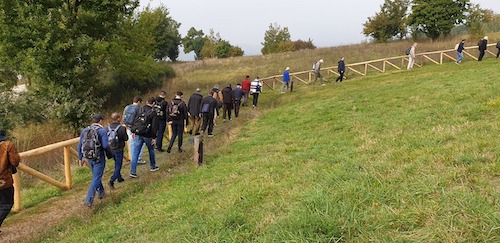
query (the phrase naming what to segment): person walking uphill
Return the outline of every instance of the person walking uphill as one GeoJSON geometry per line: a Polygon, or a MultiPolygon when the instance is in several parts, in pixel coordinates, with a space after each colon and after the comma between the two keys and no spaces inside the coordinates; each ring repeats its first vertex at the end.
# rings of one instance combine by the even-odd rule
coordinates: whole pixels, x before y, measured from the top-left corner
{"type": "Polygon", "coordinates": [[[457,53],[457,58],[455,64],[460,64],[464,56],[463,57],[463,53],[462,53],[464,49],[465,39],[462,39],[460,43],[456,44],[458,45],[456,49],[457,53]]]}
{"type": "Polygon", "coordinates": [[[315,75],[315,78],[313,82],[316,83],[316,82],[319,77],[322,86],[324,86],[324,80],[320,72],[321,66],[324,62],[323,58],[322,60],[321,58],[320,60],[314,63],[313,66],[313,71],[315,75]]]}
{"type": "Polygon", "coordinates": [[[252,93],[253,99],[253,108],[256,108],[258,104],[258,101],[259,95],[262,91],[262,84],[259,79],[257,76],[255,80],[251,82],[251,87],[250,92],[252,93]]]}
{"type": "Polygon", "coordinates": [[[482,61],[483,58],[487,49],[488,41],[488,36],[486,36],[481,40],[479,42],[478,49],[480,53],[478,59],[478,61],[482,61]]]}
{"type": "Polygon", "coordinates": [[[124,180],[121,174],[121,170],[123,162],[124,155],[124,151],[125,143],[128,139],[126,128],[120,124],[121,120],[121,117],[119,113],[116,112],[111,114],[112,123],[108,126],[107,130],[108,134],[108,145],[110,149],[114,159],[115,163],[114,172],[110,179],[109,184],[110,188],[114,190],[114,183],[117,179],[118,182],[123,182],[124,180]]]}
{"type": "Polygon", "coordinates": [[[88,192],[84,202],[85,206],[91,207],[93,206],[95,194],[97,193],[99,199],[102,199],[106,196],[102,182],[102,177],[104,172],[106,160],[105,152],[108,148],[107,131],[102,126],[103,115],[97,113],[92,115],[91,121],[91,125],[86,128],[82,131],[78,145],[78,158],[81,165],[84,159],[86,160],[92,172],[92,178],[88,192]]]}
{"type": "Polygon", "coordinates": [[[409,70],[413,69],[414,64],[416,56],[415,52],[416,50],[417,43],[414,43],[410,49],[408,56],[409,61],[408,63],[407,70],[409,70]]]}
{"type": "Polygon", "coordinates": [[[229,84],[222,90],[223,102],[223,108],[222,106],[223,112],[223,122],[227,121],[226,120],[226,116],[227,114],[227,118],[231,121],[232,120],[231,115],[233,107],[234,99],[234,94],[230,84],[229,84]]]}
{"type": "Polygon", "coordinates": [[[179,153],[182,152],[183,136],[185,123],[188,118],[188,112],[186,104],[182,100],[183,92],[177,91],[175,97],[169,104],[168,121],[170,125],[171,123],[172,129],[172,136],[169,145],[167,149],[167,153],[170,153],[176,138],[178,138],[178,149],[179,153]]]}
{"type": "Polygon", "coordinates": [[[288,91],[289,87],[290,79],[289,69],[291,68],[287,67],[286,67],[284,72],[283,75],[283,79],[282,77],[283,83],[283,85],[281,90],[281,94],[285,93],[285,87],[288,91]]]}
{"type": "Polygon", "coordinates": [[[245,92],[243,100],[243,102],[242,106],[246,106],[248,105],[248,101],[249,97],[250,89],[251,84],[250,77],[249,78],[248,74],[242,82],[241,85],[241,89],[245,92]]]}
{"type": "Polygon", "coordinates": [[[343,57],[339,60],[338,64],[338,68],[339,76],[336,80],[336,82],[342,82],[343,80],[344,74],[346,69],[344,61],[344,57],[343,57]]]}
{"type": "Polygon", "coordinates": [[[6,135],[7,135],[5,130],[0,130],[0,228],[7,216],[10,212],[14,204],[14,191],[12,174],[15,174],[17,171],[16,167],[20,164],[20,156],[18,152],[14,143],[7,140],[6,135]]]}
{"type": "Polygon", "coordinates": [[[242,89],[240,84],[237,84],[237,86],[234,90],[233,88],[234,100],[234,109],[235,117],[237,117],[239,116],[239,112],[241,104],[241,101],[245,94],[243,90],[242,89]]]}
{"type": "Polygon", "coordinates": [[[204,97],[200,94],[200,90],[198,87],[193,94],[191,96],[188,101],[188,113],[189,123],[191,127],[190,128],[188,133],[191,134],[199,135],[199,131],[201,123],[201,102],[203,98],[204,97]]]}
{"type": "Polygon", "coordinates": [[[216,108],[218,104],[218,101],[214,98],[213,97],[213,91],[210,91],[209,94],[202,99],[201,107],[201,111],[203,119],[203,124],[201,129],[203,134],[206,132],[207,126],[208,128],[208,137],[213,137],[214,119],[214,117],[219,115],[218,111],[216,108]]]}
{"type": "Polygon", "coordinates": [[[161,91],[159,95],[156,99],[156,104],[158,111],[158,130],[156,140],[156,147],[157,151],[161,152],[165,151],[163,149],[163,139],[166,127],[167,117],[167,107],[168,105],[166,101],[165,102],[166,93],[165,91],[161,91]]]}

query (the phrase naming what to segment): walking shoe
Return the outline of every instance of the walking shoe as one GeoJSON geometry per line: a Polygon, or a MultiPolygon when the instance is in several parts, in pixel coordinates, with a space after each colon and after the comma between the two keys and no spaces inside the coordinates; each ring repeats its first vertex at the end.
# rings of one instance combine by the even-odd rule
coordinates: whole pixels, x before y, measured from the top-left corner
{"type": "Polygon", "coordinates": [[[114,181],[109,181],[109,185],[111,189],[115,189],[114,185],[114,181]]]}
{"type": "Polygon", "coordinates": [[[91,203],[87,203],[87,202],[83,204],[85,207],[92,208],[92,204],[91,203]]]}
{"type": "Polygon", "coordinates": [[[159,168],[160,167],[156,166],[155,167],[150,169],[151,172],[154,172],[159,170],[159,168]]]}
{"type": "Polygon", "coordinates": [[[120,183],[124,181],[124,178],[121,177],[116,180],[120,183]]]}
{"type": "Polygon", "coordinates": [[[157,151],[160,152],[164,152],[165,150],[161,148],[158,148],[157,151]]]}
{"type": "Polygon", "coordinates": [[[214,136],[213,134],[208,134],[209,139],[210,138],[214,136]]]}
{"type": "Polygon", "coordinates": [[[178,150],[179,153],[182,153],[184,150],[180,148],[178,150]]]}
{"type": "Polygon", "coordinates": [[[131,173],[129,176],[132,178],[136,178],[139,176],[136,174],[131,173]]]}
{"type": "Polygon", "coordinates": [[[141,160],[136,163],[140,164],[144,164],[148,163],[144,160],[141,160]]]}
{"type": "Polygon", "coordinates": [[[168,153],[172,152],[171,151],[171,147],[168,147],[166,151],[168,153]]]}

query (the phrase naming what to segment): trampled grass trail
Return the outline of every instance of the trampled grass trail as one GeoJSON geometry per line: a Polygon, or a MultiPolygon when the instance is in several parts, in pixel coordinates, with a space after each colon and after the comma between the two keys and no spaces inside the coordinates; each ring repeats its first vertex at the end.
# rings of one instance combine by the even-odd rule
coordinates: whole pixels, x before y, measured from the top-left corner
{"type": "MultiPolygon", "coordinates": [[[[380,75],[324,86],[297,86],[297,92],[280,95],[278,91],[263,93],[260,110],[265,112],[256,119],[246,122],[230,143],[207,153],[207,165],[156,183],[103,207],[88,218],[70,220],[46,235],[41,241],[92,242],[190,242],[251,241],[264,242],[287,241],[381,241],[417,241],[422,242],[469,241],[500,242],[500,172],[500,80],[498,76],[498,61],[489,60],[482,63],[469,61],[459,66],[452,64],[380,75]]],[[[220,142],[216,138],[207,142],[212,144],[220,142]]]]}

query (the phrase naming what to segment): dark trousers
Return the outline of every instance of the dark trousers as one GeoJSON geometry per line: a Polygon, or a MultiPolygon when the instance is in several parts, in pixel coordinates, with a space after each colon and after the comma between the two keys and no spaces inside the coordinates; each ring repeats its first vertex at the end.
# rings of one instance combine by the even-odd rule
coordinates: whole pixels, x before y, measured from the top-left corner
{"type": "Polygon", "coordinates": [[[156,144],[156,148],[158,149],[162,149],[162,146],[163,138],[166,128],[166,121],[160,120],[159,119],[159,124],[157,133],[156,144]]]}
{"type": "Polygon", "coordinates": [[[226,119],[226,114],[228,118],[230,120],[231,120],[232,104],[233,103],[223,103],[222,110],[223,108],[223,119],[226,119]]]}
{"type": "Polygon", "coordinates": [[[202,130],[204,134],[208,126],[208,134],[213,134],[214,122],[214,114],[212,113],[203,113],[203,122],[201,130],[202,130]]]}
{"type": "Polygon", "coordinates": [[[238,117],[241,104],[241,100],[235,100],[234,103],[234,109],[235,117],[238,117]]]}
{"type": "Polygon", "coordinates": [[[0,227],[7,216],[10,212],[14,204],[14,187],[12,186],[7,188],[0,190],[0,227]]]}
{"type": "Polygon", "coordinates": [[[254,93],[252,94],[253,96],[253,106],[256,107],[257,107],[258,101],[259,93],[254,93]]]}
{"type": "Polygon", "coordinates": [[[336,79],[336,82],[340,81],[341,83],[343,81],[344,71],[339,72],[340,76],[336,79]]]}
{"type": "Polygon", "coordinates": [[[116,180],[121,179],[119,180],[123,179],[121,173],[122,163],[123,165],[124,152],[123,150],[119,150],[119,151],[112,150],[113,157],[115,162],[115,166],[113,175],[111,177],[110,181],[113,182],[116,180]]]}
{"type": "Polygon", "coordinates": [[[478,61],[482,61],[483,58],[485,54],[485,50],[480,50],[480,55],[479,53],[478,61]]]}
{"type": "Polygon", "coordinates": [[[171,139],[170,138],[169,148],[172,148],[175,141],[176,137],[178,137],[178,146],[179,150],[182,146],[184,129],[184,120],[173,120],[171,125],[172,127],[172,134],[173,132],[171,139]]]}
{"type": "Polygon", "coordinates": [[[498,51],[496,57],[497,59],[500,55],[500,48],[498,48],[498,51]]]}

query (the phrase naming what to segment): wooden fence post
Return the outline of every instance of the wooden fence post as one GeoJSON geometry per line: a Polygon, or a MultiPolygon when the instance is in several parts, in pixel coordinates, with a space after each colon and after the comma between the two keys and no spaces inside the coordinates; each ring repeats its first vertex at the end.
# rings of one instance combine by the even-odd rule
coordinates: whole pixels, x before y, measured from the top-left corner
{"type": "Polygon", "coordinates": [[[19,212],[21,209],[21,186],[20,171],[17,172],[17,173],[13,175],[14,185],[14,202],[13,211],[15,212],[19,212]]]}
{"type": "Polygon", "coordinates": [[[69,146],[65,146],[64,149],[64,159],[65,171],[65,175],[66,185],[67,189],[71,189],[72,185],[72,181],[71,166],[71,156],[70,158],[71,153],[70,148],[69,146]]]}

